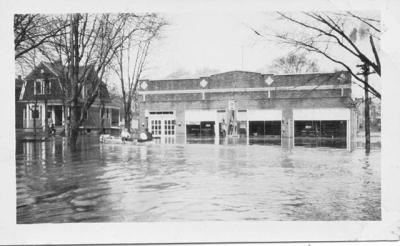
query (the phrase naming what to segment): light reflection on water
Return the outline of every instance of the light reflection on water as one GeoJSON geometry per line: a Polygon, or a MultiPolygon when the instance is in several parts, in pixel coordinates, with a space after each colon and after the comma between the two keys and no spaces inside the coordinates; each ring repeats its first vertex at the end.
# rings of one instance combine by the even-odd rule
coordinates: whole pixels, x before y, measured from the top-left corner
{"type": "Polygon", "coordinates": [[[71,152],[61,137],[46,143],[22,143],[17,141],[16,169],[17,173],[17,222],[21,223],[154,221],[243,220],[381,220],[380,201],[380,149],[374,149],[370,155],[366,156],[361,148],[351,152],[343,150],[325,148],[321,149],[297,147],[293,149],[286,149],[276,145],[265,146],[261,145],[168,144],[148,143],[134,145],[130,144],[99,144],[96,137],[84,137],[78,151],[71,152]]]}

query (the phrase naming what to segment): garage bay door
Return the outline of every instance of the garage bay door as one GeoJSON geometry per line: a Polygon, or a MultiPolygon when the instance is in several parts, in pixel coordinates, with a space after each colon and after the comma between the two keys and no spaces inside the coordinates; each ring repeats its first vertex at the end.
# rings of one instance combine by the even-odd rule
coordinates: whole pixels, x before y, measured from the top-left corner
{"type": "Polygon", "coordinates": [[[249,110],[247,114],[247,119],[249,123],[249,137],[262,136],[281,136],[281,124],[282,114],[281,110],[249,110]]]}
{"type": "Polygon", "coordinates": [[[295,146],[327,147],[346,148],[348,143],[348,123],[350,119],[350,109],[334,108],[336,109],[307,109],[293,110],[295,136],[295,146]]]}
{"type": "Polygon", "coordinates": [[[186,110],[185,113],[186,137],[215,137],[215,122],[217,118],[217,114],[216,110],[186,110]]]}

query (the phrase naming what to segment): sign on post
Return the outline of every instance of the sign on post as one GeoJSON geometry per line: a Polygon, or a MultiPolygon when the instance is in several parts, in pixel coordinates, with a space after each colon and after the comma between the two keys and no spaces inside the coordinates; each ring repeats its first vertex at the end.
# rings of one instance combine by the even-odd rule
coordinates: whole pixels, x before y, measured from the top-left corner
{"type": "Polygon", "coordinates": [[[228,106],[228,110],[235,110],[235,101],[234,100],[230,100],[228,106]]]}

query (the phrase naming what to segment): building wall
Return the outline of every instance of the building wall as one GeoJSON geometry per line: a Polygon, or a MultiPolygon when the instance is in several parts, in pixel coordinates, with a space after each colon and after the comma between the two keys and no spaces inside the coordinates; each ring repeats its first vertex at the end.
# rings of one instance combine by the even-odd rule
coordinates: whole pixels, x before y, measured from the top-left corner
{"type": "MultiPolygon", "coordinates": [[[[349,112],[352,107],[350,74],[346,73],[299,75],[289,75],[277,76],[237,71],[214,75],[204,78],[184,80],[145,81],[145,86],[141,87],[139,123],[141,127],[146,127],[148,112],[155,111],[174,111],[176,118],[176,136],[185,136],[185,111],[198,109],[211,111],[228,110],[229,100],[235,100],[235,110],[281,110],[282,114],[281,123],[281,137],[290,139],[294,137],[294,127],[293,110],[300,109],[318,109],[337,108],[349,112]],[[271,84],[266,83],[266,78],[273,80],[271,84]],[[203,79],[208,82],[201,85],[203,79]]],[[[355,113],[348,117],[348,123],[349,138],[354,138],[353,130],[355,113]]]]}
{"type": "MultiPolygon", "coordinates": [[[[288,129],[292,128],[293,114],[292,110],[296,108],[331,108],[344,107],[349,100],[346,98],[329,98],[321,99],[315,98],[297,99],[280,99],[258,100],[237,100],[236,105],[237,109],[245,109],[249,110],[254,109],[281,109],[283,113],[282,121],[286,124],[288,129]]],[[[145,123],[146,125],[145,111],[168,111],[172,110],[175,111],[177,124],[176,135],[185,134],[184,122],[185,116],[185,110],[191,109],[218,110],[227,109],[230,96],[224,99],[220,97],[219,100],[204,100],[182,101],[171,101],[149,102],[142,102],[140,105],[140,124],[145,123]],[[181,127],[178,126],[180,122],[181,127]]],[[[283,132],[282,137],[289,137],[289,130],[283,132]]]]}
{"type": "Polygon", "coordinates": [[[15,90],[15,128],[18,129],[23,128],[23,116],[24,104],[18,102],[20,93],[21,91],[21,87],[17,87],[15,90]]]}
{"type": "MultiPolygon", "coordinates": [[[[114,126],[119,126],[119,109],[114,108],[110,107],[106,107],[106,110],[102,118],[100,115],[100,107],[97,105],[93,105],[89,110],[87,115],[87,119],[85,121],[82,125],[83,128],[89,129],[93,129],[110,128],[114,126]],[[112,124],[112,120],[114,117],[114,124],[112,124]],[[108,109],[108,114],[106,113],[108,109]]],[[[44,110],[45,106],[42,102],[37,104],[39,112],[39,119],[32,119],[32,114],[30,108],[34,105],[32,104],[24,104],[23,112],[22,116],[23,116],[22,120],[24,128],[33,128],[34,120],[36,124],[36,128],[43,128],[44,124],[44,110]]],[[[53,105],[48,105],[49,111],[53,105]]],[[[54,124],[54,115],[51,116],[54,124]]],[[[54,109],[52,114],[55,114],[54,109]]],[[[64,117],[64,114],[61,115],[64,117]]],[[[62,107],[61,105],[58,106],[62,107]]]]}
{"type": "Polygon", "coordinates": [[[83,123],[82,127],[90,129],[110,128],[114,126],[118,126],[119,124],[119,109],[117,109],[109,107],[105,107],[104,110],[103,115],[101,115],[101,111],[100,106],[96,105],[94,106],[93,106],[89,109],[87,118],[85,122],[83,123]],[[112,124],[113,118],[114,120],[114,124],[112,124]]]}

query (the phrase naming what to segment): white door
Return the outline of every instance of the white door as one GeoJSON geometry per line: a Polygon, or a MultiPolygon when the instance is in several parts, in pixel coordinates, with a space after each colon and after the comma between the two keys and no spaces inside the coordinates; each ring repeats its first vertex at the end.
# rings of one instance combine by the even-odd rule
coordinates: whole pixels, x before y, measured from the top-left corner
{"type": "Polygon", "coordinates": [[[149,130],[152,134],[154,136],[161,136],[162,134],[162,120],[160,119],[149,119],[149,130]]]}
{"type": "Polygon", "coordinates": [[[172,119],[165,119],[162,121],[164,132],[163,132],[165,136],[174,136],[175,134],[175,120],[171,118],[172,119]]]}
{"type": "Polygon", "coordinates": [[[157,137],[168,136],[175,136],[175,118],[171,117],[169,118],[155,117],[149,119],[149,130],[152,134],[152,135],[157,137]]]}

